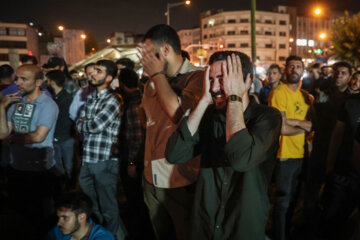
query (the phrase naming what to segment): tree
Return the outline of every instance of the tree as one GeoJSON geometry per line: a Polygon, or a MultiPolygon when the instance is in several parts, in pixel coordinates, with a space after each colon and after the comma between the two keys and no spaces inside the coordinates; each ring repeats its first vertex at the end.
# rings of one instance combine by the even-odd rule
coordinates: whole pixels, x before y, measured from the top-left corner
{"type": "Polygon", "coordinates": [[[346,60],[350,62],[356,67],[360,62],[360,12],[350,17],[347,11],[346,11],[344,16],[337,19],[335,21],[332,28],[332,34],[331,38],[333,43],[335,53],[338,58],[342,60],[346,60]]]}

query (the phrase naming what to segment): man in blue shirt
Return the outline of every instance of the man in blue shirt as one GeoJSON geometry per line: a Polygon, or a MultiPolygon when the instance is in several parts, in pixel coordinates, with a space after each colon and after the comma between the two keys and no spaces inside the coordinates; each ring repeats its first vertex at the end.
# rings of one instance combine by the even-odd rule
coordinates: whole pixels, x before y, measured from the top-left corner
{"type": "Polygon", "coordinates": [[[58,108],[55,102],[40,89],[43,79],[43,74],[38,66],[32,65],[23,65],[16,70],[18,92],[6,95],[0,102],[0,139],[6,139],[10,144],[10,165],[8,177],[8,187],[10,203],[14,210],[26,218],[32,224],[35,231],[41,235],[41,228],[44,228],[44,220],[51,212],[51,203],[53,183],[53,177],[50,169],[56,165],[53,156],[53,140],[56,122],[58,115],[58,108]],[[6,110],[10,102],[14,102],[7,111],[6,110]],[[24,97],[18,96],[19,93],[24,97]]]}
{"type": "Polygon", "coordinates": [[[94,223],[90,217],[92,210],[92,204],[90,198],[84,194],[79,192],[70,192],[63,195],[58,203],[56,207],[57,209],[58,222],[56,227],[51,230],[48,235],[48,239],[53,240],[114,240],[113,236],[110,232],[100,225],[94,223]]]}
{"type": "Polygon", "coordinates": [[[276,64],[271,64],[268,70],[268,83],[266,86],[262,87],[260,91],[259,98],[261,104],[268,105],[268,99],[270,92],[280,84],[280,81],[282,77],[282,74],[280,66],[276,64]]]}

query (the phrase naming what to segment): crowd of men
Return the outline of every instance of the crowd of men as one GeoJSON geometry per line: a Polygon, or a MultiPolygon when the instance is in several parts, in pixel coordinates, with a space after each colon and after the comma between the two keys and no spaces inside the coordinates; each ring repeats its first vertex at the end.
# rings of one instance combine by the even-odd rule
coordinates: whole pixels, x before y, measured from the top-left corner
{"type": "Polygon", "coordinates": [[[155,239],[161,240],[210,239],[280,239],[359,239],[360,229],[347,223],[354,215],[360,199],[360,73],[347,62],[338,62],[332,66],[315,64],[309,68],[307,78],[302,57],[289,56],[284,67],[274,64],[269,67],[266,81],[262,82],[254,72],[254,66],[246,54],[235,51],[219,51],[211,55],[206,69],[195,68],[185,56],[176,31],[167,25],[156,25],[145,34],[144,40],[138,47],[138,56],[144,72],[140,79],[134,69],[135,63],[126,57],[117,61],[101,60],[84,66],[84,80],[74,80],[63,58],[53,57],[39,68],[35,57],[27,56],[21,59],[23,64],[14,71],[10,65],[0,65],[0,91],[1,183],[7,197],[6,209],[0,208],[0,215],[6,216],[6,239],[155,239]],[[120,214],[118,191],[121,187],[127,200],[125,213],[120,214]],[[293,222],[300,205],[302,215],[293,222]],[[81,164],[77,164],[75,156],[81,156],[81,164]]]}

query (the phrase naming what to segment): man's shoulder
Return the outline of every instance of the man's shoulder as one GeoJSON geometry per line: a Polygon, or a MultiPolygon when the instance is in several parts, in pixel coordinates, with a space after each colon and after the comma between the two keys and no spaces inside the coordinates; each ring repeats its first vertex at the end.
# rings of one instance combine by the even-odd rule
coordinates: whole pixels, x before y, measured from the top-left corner
{"type": "Polygon", "coordinates": [[[104,97],[108,102],[109,100],[119,103],[117,104],[121,104],[123,103],[123,99],[122,95],[116,92],[117,91],[110,90],[109,91],[105,97],[104,97]]]}
{"type": "Polygon", "coordinates": [[[112,234],[109,230],[106,229],[102,226],[98,224],[95,224],[92,229],[90,235],[88,239],[91,240],[114,240],[114,238],[112,234]]]}
{"type": "Polygon", "coordinates": [[[261,117],[270,118],[279,118],[281,120],[282,117],[280,111],[277,109],[276,108],[261,104],[255,104],[255,106],[254,106],[256,110],[261,117]]]}
{"type": "Polygon", "coordinates": [[[37,103],[40,103],[44,106],[52,106],[57,107],[57,105],[55,101],[49,96],[44,92],[42,92],[38,99],[37,103]]]}
{"type": "Polygon", "coordinates": [[[281,94],[283,92],[288,90],[288,88],[286,84],[280,84],[280,85],[273,89],[272,91],[275,95],[275,93],[277,94],[281,94]]]}

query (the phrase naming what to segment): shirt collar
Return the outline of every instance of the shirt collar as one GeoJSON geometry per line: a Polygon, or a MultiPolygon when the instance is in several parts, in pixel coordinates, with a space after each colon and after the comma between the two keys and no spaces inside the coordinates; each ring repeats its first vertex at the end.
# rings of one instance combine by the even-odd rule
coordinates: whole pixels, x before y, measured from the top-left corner
{"type": "Polygon", "coordinates": [[[190,72],[195,71],[198,69],[192,65],[186,57],[184,60],[183,58],[183,62],[180,68],[179,67],[179,71],[173,76],[175,77],[179,75],[180,74],[184,74],[190,72]]]}
{"type": "MultiPolygon", "coordinates": [[[[41,91],[41,93],[36,99],[31,102],[30,103],[30,104],[34,104],[41,103],[42,101],[46,96],[45,92],[43,91],[41,91]]],[[[23,97],[22,99],[22,103],[23,102],[27,103],[26,97],[23,97]]]]}
{"type": "Polygon", "coordinates": [[[99,92],[96,90],[95,90],[93,94],[95,95],[92,95],[96,98],[100,98],[108,94],[109,93],[109,89],[106,88],[104,89],[99,92]]]}

